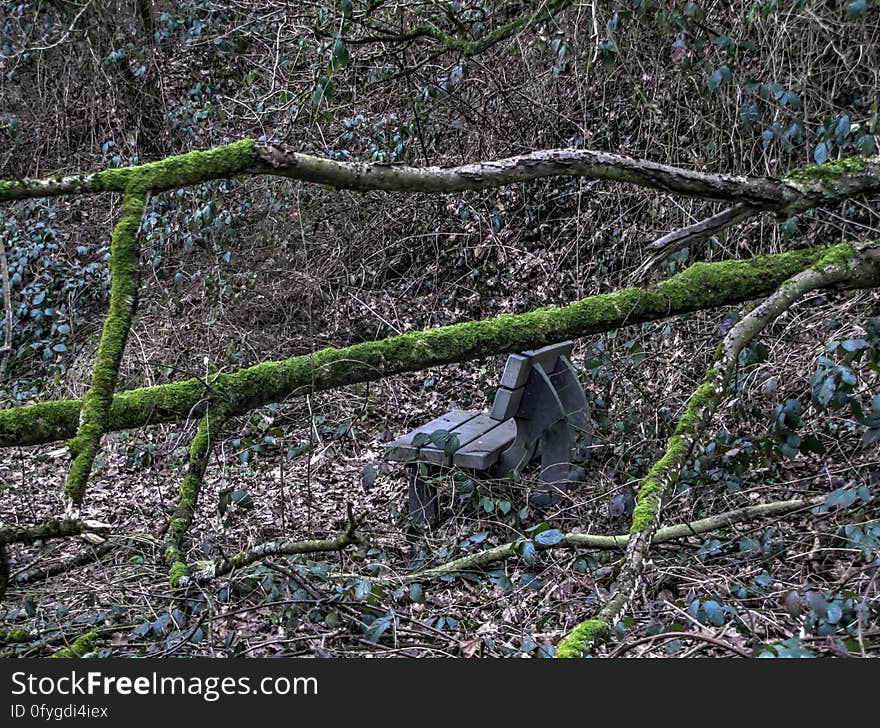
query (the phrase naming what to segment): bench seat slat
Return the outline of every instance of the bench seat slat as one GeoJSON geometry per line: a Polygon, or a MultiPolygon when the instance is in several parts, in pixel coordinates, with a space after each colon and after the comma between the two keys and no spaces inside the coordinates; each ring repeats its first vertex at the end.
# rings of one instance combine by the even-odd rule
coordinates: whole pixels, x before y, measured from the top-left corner
{"type": "MultiPolygon", "coordinates": [[[[465,447],[500,426],[499,422],[482,413],[475,417],[460,424],[450,430],[459,438],[459,448],[456,455],[465,447]]],[[[417,459],[439,465],[451,465],[451,459],[442,449],[431,443],[422,448],[417,459]]]]}
{"type": "Polygon", "coordinates": [[[386,458],[393,461],[408,462],[419,459],[419,449],[412,444],[416,434],[424,433],[429,435],[437,430],[444,430],[453,431],[459,426],[477,417],[480,413],[468,411],[453,410],[415,429],[398,439],[386,445],[386,458]]]}
{"type": "Polygon", "coordinates": [[[500,423],[482,435],[456,451],[453,457],[453,464],[459,467],[481,470],[487,470],[498,461],[500,455],[514,440],[516,433],[516,424],[514,420],[510,419],[500,423]]]}

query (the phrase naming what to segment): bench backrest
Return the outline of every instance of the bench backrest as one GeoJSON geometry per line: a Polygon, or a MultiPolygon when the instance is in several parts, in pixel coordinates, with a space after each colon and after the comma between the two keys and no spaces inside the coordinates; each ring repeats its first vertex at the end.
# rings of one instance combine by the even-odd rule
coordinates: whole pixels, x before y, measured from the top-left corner
{"type": "Polygon", "coordinates": [[[509,355],[490,413],[491,418],[498,421],[503,421],[515,416],[519,409],[525,387],[533,366],[539,365],[547,375],[552,374],[556,368],[560,356],[570,357],[573,346],[573,341],[565,341],[538,349],[509,355]]]}

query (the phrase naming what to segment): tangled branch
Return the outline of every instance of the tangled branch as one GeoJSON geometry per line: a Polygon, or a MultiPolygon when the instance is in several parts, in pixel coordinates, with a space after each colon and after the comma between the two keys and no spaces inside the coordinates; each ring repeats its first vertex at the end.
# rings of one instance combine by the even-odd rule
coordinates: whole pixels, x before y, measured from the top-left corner
{"type": "Polygon", "coordinates": [[[784,283],[771,295],[733,327],[717,350],[713,364],[707,372],[703,382],[690,398],[685,415],[679,421],[675,432],[668,442],[666,452],[650,471],[641,484],[632,518],[631,535],[627,545],[623,566],[614,592],[597,614],[575,626],[559,645],[556,656],[565,658],[578,657],[596,640],[605,636],[631,599],[645,566],[653,534],[658,527],[660,507],[664,497],[676,480],[696,444],[707,428],[729,384],[734,378],[740,353],[747,344],[794,303],[810,291],[847,281],[856,281],[863,286],[880,286],[880,249],[872,247],[850,257],[829,256],[814,267],[803,271],[784,283]]]}

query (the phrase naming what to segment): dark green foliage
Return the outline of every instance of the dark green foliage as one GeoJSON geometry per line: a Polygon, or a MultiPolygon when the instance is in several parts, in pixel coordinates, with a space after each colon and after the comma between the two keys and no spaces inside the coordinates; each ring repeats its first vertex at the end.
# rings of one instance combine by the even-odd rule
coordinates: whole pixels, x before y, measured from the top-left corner
{"type": "Polygon", "coordinates": [[[16,400],[33,397],[33,390],[28,386],[31,380],[36,387],[45,378],[51,378],[68,364],[72,346],[72,333],[97,304],[103,301],[109,288],[108,261],[109,256],[107,244],[80,245],[70,255],[63,255],[64,242],[57,231],[58,215],[55,207],[42,200],[31,200],[0,208],[0,232],[3,236],[9,271],[13,318],[12,354],[11,367],[14,375],[8,383],[8,396],[16,400]]]}

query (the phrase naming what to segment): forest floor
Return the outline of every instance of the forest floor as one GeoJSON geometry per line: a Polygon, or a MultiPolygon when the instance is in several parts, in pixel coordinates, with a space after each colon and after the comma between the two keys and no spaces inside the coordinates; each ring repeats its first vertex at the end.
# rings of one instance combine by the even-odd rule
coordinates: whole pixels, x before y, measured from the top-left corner
{"type": "MultiPolygon", "coordinates": [[[[33,641],[5,652],[23,655],[47,654],[80,634],[97,628],[99,655],[250,656],[545,656],[574,623],[598,610],[614,583],[621,552],[554,549],[499,562],[480,572],[396,586],[396,576],[533,534],[536,526],[569,532],[622,533],[629,524],[608,514],[611,497],[635,485],[660,450],[713,343],[686,352],[678,343],[688,328],[724,327],[723,314],[701,314],[664,331],[664,323],[639,327],[578,345],[574,355],[594,404],[595,436],[584,479],[560,506],[537,513],[526,506],[534,471],[520,483],[481,480],[456,472],[438,477],[444,519],[437,528],[422,533],[405,514],[406,482],[401,466],[383,461],[384,442],[452,408],[486,409],[504,361],[495,358],[413,374],[289,401],[238,421],[217,448],[200,499],[189,560],[214,559],[278,537],[296,540],[335,535],[345,528],[347,503],[364,519],[357,530],[364,544],[324,557],[278,557],[202,587],[170,591],[161,535],[174,505],[194,425],[164,425],[108,436],[94,472],[84,515],[113,525],[115,548],[98,561],[45,581],[12,585],[6,595],[4,627],[30,629],[33,641]],[[601,358],[595,353],[627,338],[652,344],[633,357],[633,346],[619,346],[601,358]],[[602,389],[603,367],[615,370],[602,389]]],[[[762,445],[772,440],[771,410],[780,397],[775,371],[799,359],[806,373],[817,347],[800,331],[821,326],[822,313],[809,304],[798,307],[775,328],[762,361],[744,368],[739,394],[719,416],[714,438],[700,449],[662,515],[665,526],[756,503],[831,494],[827,505],[769,521],[765,519],[655,547],[643,583],[623,622],[597,654],[634,656],[875,655],[880,645],[878,451],[861,445],[859,433],[842,431],[831,416],[811,427],[821,452],[785,458],[762,445]]],[[[68,454],[58,445],[7,450],[0,467],[2,523],[34,523],[59,514],[68,454]]],[[[54,542],[10,549],[15,574],[91,548],[80,542],[54,542]]],[[[844,302],[857,322],[874,304],[865,294],[844,302]]],[[[804,385],[788,372],[793,388],[804,385]]]]}

